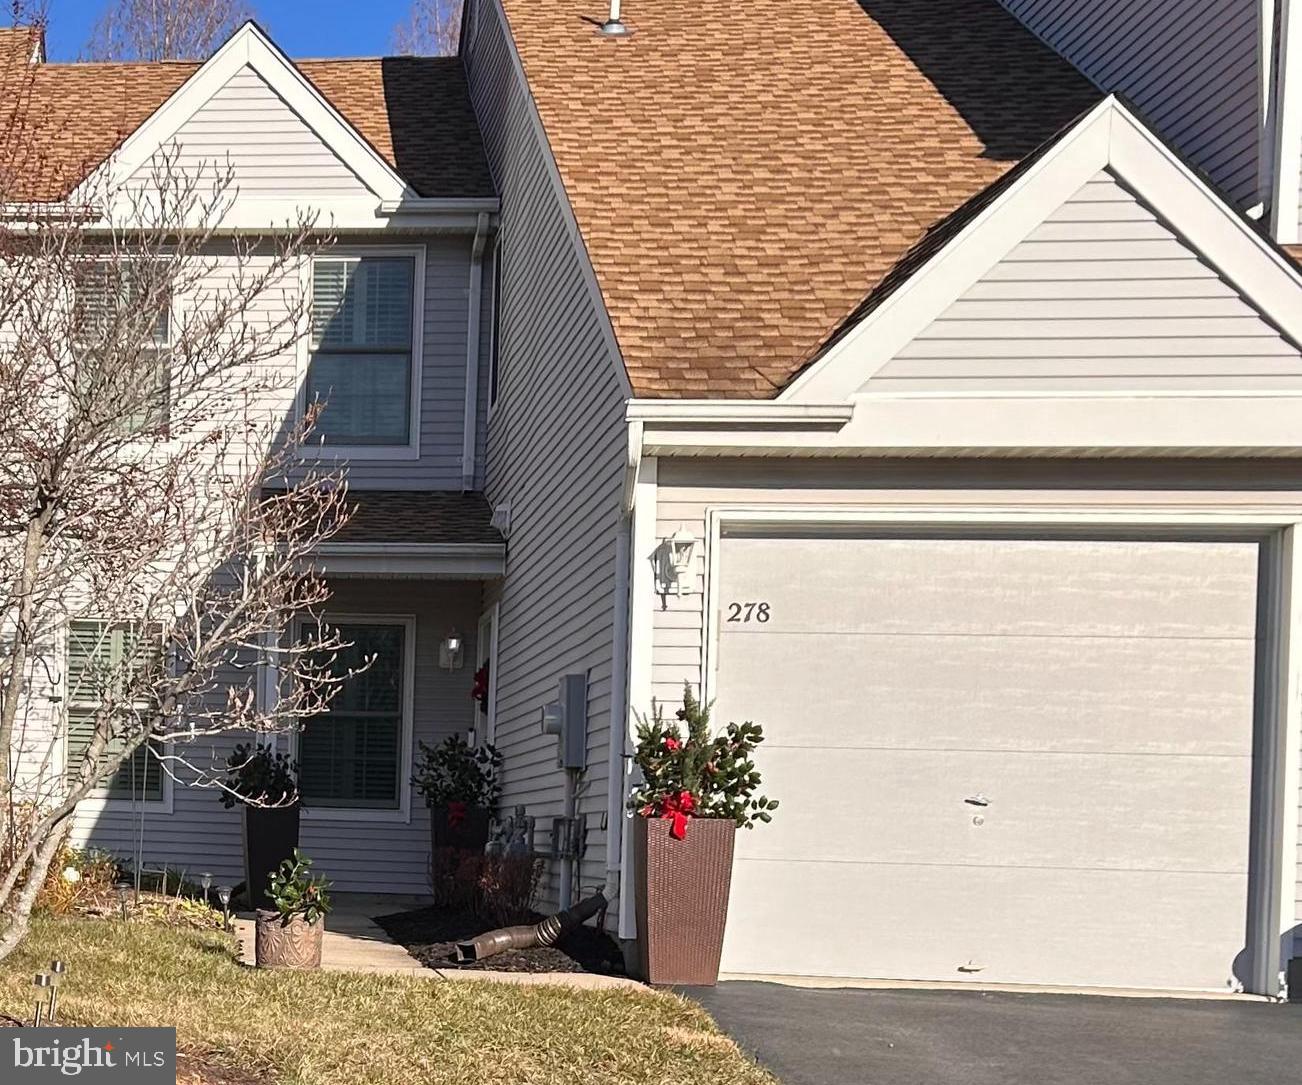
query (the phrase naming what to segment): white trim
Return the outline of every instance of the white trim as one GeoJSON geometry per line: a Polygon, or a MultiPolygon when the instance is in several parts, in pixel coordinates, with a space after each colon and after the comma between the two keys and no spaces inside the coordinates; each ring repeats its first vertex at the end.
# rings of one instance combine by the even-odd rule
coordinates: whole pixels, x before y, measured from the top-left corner
{"type": "Polygon", "coordinates": [[[1278,662],[1268,670],[1276,684],[1274,694],[1258,688],[1257,699],[1271,698],[1263,717],[1274,751],[1266,767],[1271,817],[1256,821],[1258,874],[1267,878],[1266,892],[1249,894],[1250,922],[1258,933],[1250,982],[1253,993],[1274,997],[1280,992],[1281,971],[1293,953],[1294,895],[1297,871],[1300,741],[1298,636],[1302,631],[1302,611],[1297,574],[1302,564],[1293,542],[1302,526],[1302,508],[1242,507],[1199,501],[1176,510],[1144,504],[1059,505],[1047,510],[1014,503],[982,503],[942,507],[926,504],[887,503],[874,507],[755,505],[708,506],[705,512],[708,573],[703,602],[705,630],[701,677],[703,701],[714,696],[718,636],[717,591],[723,525],[778,526],[836,525],[974,529],[988,528],[1144,529],[1173,531],[1201,538],[1230,537],[1259,539],[1265,549],[1279,539],[1285,574],[1261,585],[1263,613],[1278,617],[1268,647],[1278,662]]]}
{"type": "Polygon", "coordinates": [[[500,200],[496,197],[410,197],[398,200],[381,200],[378,210],[385,215],[438,215],[447,214],[464,215],[497,214],[500,210],[500,200]]]}
{"type": "Polygon", "coordinates": [[[489,215],[481,213],[478,217],[477,226],[471,249],[468,297],[467,339],[464,398],[463,439],[461,470],[463,491],[474,490],[477,467],[478,407],[479,380],[481,365],[481,329],[483,268],[489,228],[489,215]]]}
{"type": "Polygon", "coordinates": [[[1271,231],[1276,240],[1285,245],[1299,242],[1299,202],[1302,177],[1302,7],[1294,0],[1279,0],[1277,61],[1274,90],[1275,112],[1273,138],[1274,155],[1271,200],[1271,231]]]}
{"type": "Polygon", "coordinates": [[[117,152],[74,191],[67,202],[78,205],[107,185],[109,191],[116,191],[166,144],[239,70],[246,66],[257,72],[380,201],[402,201],[417,195],[253,22],[246,22],[170,97],[128,137],[117,152]]]}
{"type": "MultiPolygon", "coordinates": [[[[400,762],[397,781],[400,805],[395,809],[302,806],[302,818],[312,821],[385,822],[411,823],[411,806],[414,735],[414,706],[417,618],[411,614],[361,614],[326,610],[321,619],[332,625],[401,625],[404,629],[403,685],[402,698],[402,733],[399,743],[400,762]]],[[[296,728],[290,735],[290,757],[298,761],[299,732],[296,728]]],[[[298,636],[304,621],[295,622],[294,636],[298,636]]]]}
{"type": "Polygon", "coordinates": [[[1277,109],[1275,55],[1276,33],[1276,0],[1256,0],[1257,17],[1255,58],[1257,75],[1257,150],[1256,203],[1268,211],[1273,205],[1273,189],[1275,164],[1274,145],[1277,109]]]}
{"type": "Polygon", "coordinates": [[[853,414],[853,405],[848,403],[791,403],[761,400],[652,400],[635,398],[627,401],[625,417],[628,422],[657,423],[677,423],[706,426],[717,425],[777,426],[812,425],[835,428],[849,421],[853,414]]]}
{"type": "MultiPolygon", "coordinates": [[[[1294,266],[1200,179],[1115,97],[1107,97],[1020,175],[903,284],[782,392],[776,403],[834,403],[853,398],[872,376],[1100,170],[1111,169],[1167,222],[1183,239],[1294,342],[1302,344],[1302,280],[1294,266]]],[[[1253,429],[1251,419],[1243,419],[1246,432],[1253,429]]]]}
{"type": "Polygon", "coordinates": [[[380,577],[414,577],[452,579],[495,579],[505,575],[505,546],[501,544],[459,543],[335,543],[323,543],[313,551],[313,565],[321,575],[339,577],[375,576],[380,577]]]}
{"type": "MultiPolygon", "coordinates": [[[[477,632],[477,667],[489,664],[489,679],[482,742],[494,744],[496,736],[497,681],[500,614],[500,602],[496,602],[480,616],[477,632]]],[[[478,731],[479,712],[476,708],[476,731],[478,731]]]]}
{"type": "MultiPolygon", "coordinates": [[[[340,245],[304,258],[300,272],[300,280],[307,311],[307,320],[311,323],[314,294],[313,271],[316,260],[409,257],[413,260],[412,296],[412,319],[409,384],[409,441],[402,445],[333,445],[310,440],[300,449],[300,458],[316,462],[387,461],[407,461],[420,459],[421,395],[423,384],[424,320],[426,304],[425,289],[427,245],[421,244],[340,245]]],[[[296,370],[295,421],[301,422],[306,411],[307,377],[313,351],[310,327],[298,340],[296,348],[296,370]]]]}
{"type": "MultiPolygon", "coordinates": [[[[586,245],[529,84],[509,21],[500,0],[477,0],[481,4],[492,4],[505,42],[517,90],[522,94],[532,135],[541,154],[554,199],[561,214],[573,250],[577,256],[585,286],[597,317],[609,360],[615,370],[624,398],[632,398],[633,390],[608,310],[586,245]]],[[[470,55],[462,55],[468,69],[475,64],[470,55]]],[[[477,9],[473,16],[477,22],[481,13],[477,9]]],[[[474,84],[471,79],[472,97],[474,84]]]]}
{"type": "MultiPolygon", "coordinates": [[[[636,485],[630,530],[631,537],[628,665],[626,674],[627,706],[623,721],[626,749],[634,749],[636,714],[649,711],[653,687],[654,623],[658,504],[657,489],[658,463],[653,457],[642,461],[636,485]]],[[[621,820],[622,832],[619,911],[618,932],[621,939],[636,938],[636,926],[632,834],[632,819],[624,815],[621,820]]],[[[628,792],[633,782],[631,774],[623,773],[620,812],[626,812],[628,792]]]]}

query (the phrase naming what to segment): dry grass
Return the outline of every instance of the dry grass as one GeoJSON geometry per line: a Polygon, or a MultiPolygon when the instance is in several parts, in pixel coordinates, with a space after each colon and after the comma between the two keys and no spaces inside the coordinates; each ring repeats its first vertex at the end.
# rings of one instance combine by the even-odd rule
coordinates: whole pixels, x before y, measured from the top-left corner
{"type": "Polygon", "coordinates": [[[31,976],[56,956],[70,962],[60,1004],[64,1023],[175,1026],[180,1047],[279,1085],[671,1085],[775,1085],[772,1078],[744,1057],[699,1007],[673,996],[627,991],[592,992],[334,973],[299,974],[260,972],[240,967],[228,936],[135,923],[51,918],[37,920],[30,937],[0,973],[0,1008],[19,1015],[31,1012],[31,976]]]}

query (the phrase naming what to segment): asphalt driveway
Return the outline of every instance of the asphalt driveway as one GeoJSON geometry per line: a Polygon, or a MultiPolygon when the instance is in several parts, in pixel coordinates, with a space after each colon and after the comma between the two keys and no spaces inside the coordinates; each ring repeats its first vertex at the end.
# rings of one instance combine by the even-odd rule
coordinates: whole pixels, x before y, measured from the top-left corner
{"type": "Polygon", "coordinates": [[[683,993],[702,1004],[735,1039],[787,1085],[1189,1085],[1272,1085],[1302,1081],[1302,1005],[1203,1000],[1151,999],[965,991],[808,990],[758,982],[726,982],[715,988],[684,989],[683,993]]]}

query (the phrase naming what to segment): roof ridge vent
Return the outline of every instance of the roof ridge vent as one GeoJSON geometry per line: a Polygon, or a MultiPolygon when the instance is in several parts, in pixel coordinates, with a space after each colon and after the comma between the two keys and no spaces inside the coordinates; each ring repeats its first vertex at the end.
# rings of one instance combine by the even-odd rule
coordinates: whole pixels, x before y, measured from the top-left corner
{"type": "Polygon", "coordinates": [[[619,38],[631,36],[632,31],[626,24],[621,21],[621,0],[610,0],[609,14],[608,18],[598,29],[598,33],[606,37],[619,38]]]}

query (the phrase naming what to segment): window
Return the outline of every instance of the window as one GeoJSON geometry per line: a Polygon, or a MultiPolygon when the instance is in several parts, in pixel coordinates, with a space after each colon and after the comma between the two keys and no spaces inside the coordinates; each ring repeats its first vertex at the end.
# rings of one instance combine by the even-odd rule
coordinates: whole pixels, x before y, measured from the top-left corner
{"type": "Polygon", "coordinates": [[[172,345],[172,323],[169,272],[160,265],[141,262],[103,260],[79,270],[75,294],[74,329],[77,386],[85,410],[92,419],[120,426],[131,433],[160,429],[167,425],[170,396],[167,349],[172,345]],[[159,297],[158,308],[144,303],[146,297],[159,297]]]}
{"type": "Polygon", "coordinates": [[[331,668],[340,677],[351,669],[362,671],[341,683],[326,713],[305,720],[298,740],[299,786],[305,806],[396,810],[402,807],[402,788],[405,782],[405,702],[407,626],[399,623],[344,622],[335,625],[341,638],[350,645],[339,652],[331,668]]]}
{"type": "MultiPolygon", "coordinates": [[[[77,773],[93,734],[97,715],[105,698],[115,683],[121,683],[129,677],[131,668],[145,666],[149,645],[137,626],[108,626],[104,622],[80,620],[70,623],[68,641],[67,686],[68,726],[66,748],[66,770],[70,778],[77,773]]],[[[163,799],[163,772],[159,761],[142,743],[100,790],[106,797],[158,801],[163,799]]],[[[121,739],[110,739],[107,754],[123,749],[121,739]]],[[[161,743],[152,743],[155,753],[161,753],[161,743]]],[[[136,708],[147,709],[148,705],[137,703],[136,708]]]]}
{"type": "Polygon", "coordinates": [[[343,257],[331,256],[314,260],[312,279],[312,351],[306,382],[307,403],[324,403],[313,434],[328,444],[343,446],[402,446],[411,444],[414,257],[343,257]]]}
{"type": "Polygon", "coordinates": [[[490,408],[496,404],[498,398],[500,359],[500,340],[502,292],[503,246],[499,238],[496,250],[493,271],[493,294],[490,354],[489,383],[489,404],[490,408]]]}

